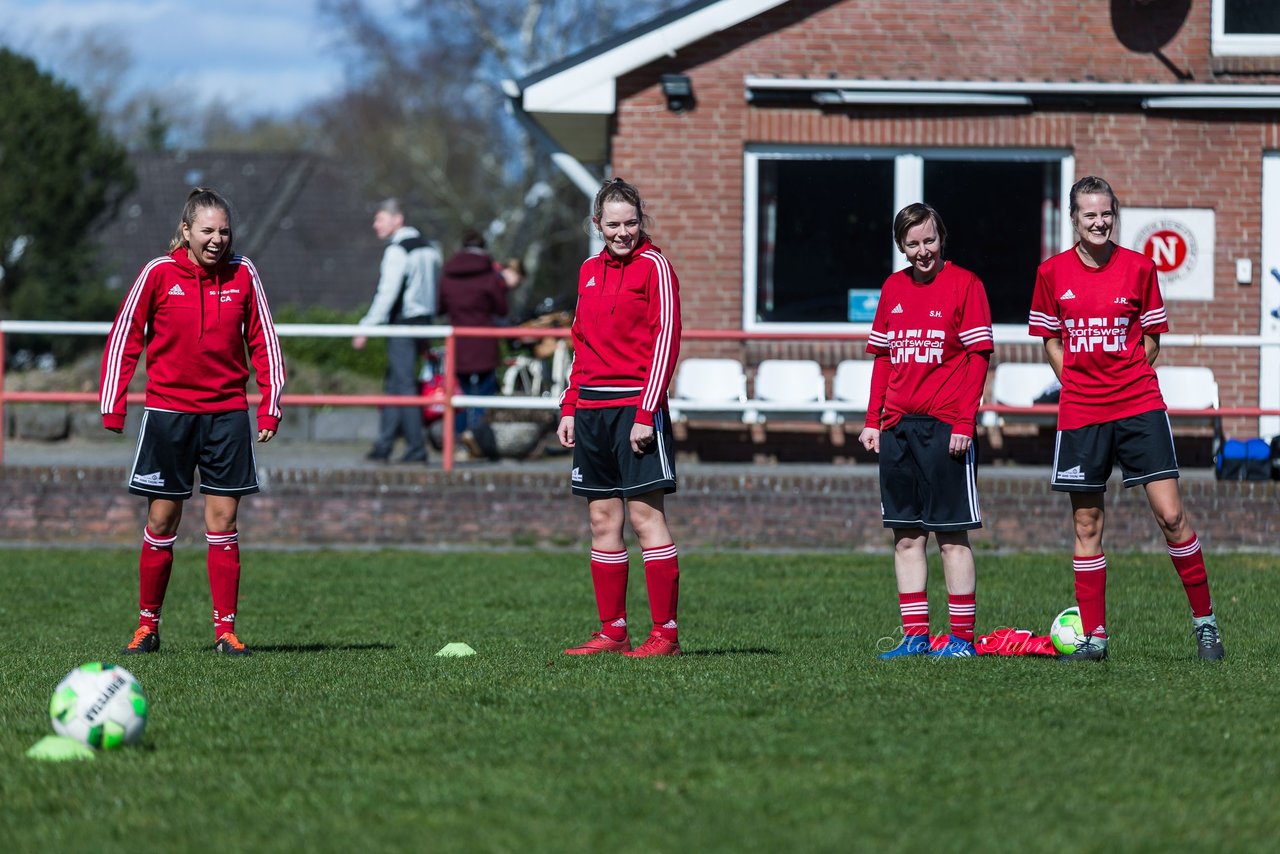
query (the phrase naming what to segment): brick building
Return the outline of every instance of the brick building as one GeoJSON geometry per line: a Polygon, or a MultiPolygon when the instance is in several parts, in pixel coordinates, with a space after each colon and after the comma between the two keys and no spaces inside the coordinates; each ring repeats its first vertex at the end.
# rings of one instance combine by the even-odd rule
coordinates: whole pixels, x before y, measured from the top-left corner
{"type": "MultiPolygon", "coordinates": [[[[949,258],[976,271],[987,285],[997,327],[997,361],[1042,361],[1041,347],[1024,334],[1036,264],[1073,242],[1066,214],[1066,191],[1077,177],[1095,173],[1110,180],[1122,200],[1120,241],[1153,256],[1160,266],[1172,329],[1161,363],[1212,367],[1224,406],[1280,408],[1280,4],[1234,0],[1082,0],[1048,3],[966,0],[699,0],[507,86],[515,111],[556,150],[557,161],[587,194],[599,175],[620,174],[641,186],[656,222],[652,233],[681,273],[686,327],[776,332],[865,331],[856,305],[903,262],[892,245],[891,218],[903,205],[923,198],[941,209],[950,231],[949,258]]],[[[841,359],[861,356],[859,343],[755,341],[743,344],[685,343],[685,355],[736,355],[749,365],[771,356],[816,358],[829,370],[841,359]]],[[[1229,434],[1280,434],[1280,418],[1228,420],[1229,434]]]]}

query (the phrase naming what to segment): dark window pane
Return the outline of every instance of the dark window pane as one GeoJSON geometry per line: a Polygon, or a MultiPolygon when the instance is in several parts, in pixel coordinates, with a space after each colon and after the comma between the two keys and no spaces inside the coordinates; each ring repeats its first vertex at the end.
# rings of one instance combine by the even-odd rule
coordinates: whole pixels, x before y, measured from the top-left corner
{"type": "Polygon", "coordinates": [[[839,160],[760,160],[757,249],[757,320],[764,322],[847,322],[849,289],[878,288],[891,271],[894,161],[845,159],[839,160]]]}
{"type": "Polygon", "coordinates": [[[1038,264],[1058,250],[1058,212],[1059,162],[959,161],[928,159],[924,166],[924,198],[938,210],[948,230],[946,257],[976,274],[985,283],[994,323],[1026,324],[1038,264]]]}
{"type": "Polygon", "coordinates": [[[1275,0],[1224,0],[1224,30],[1227,35],[1280,35],[1280,3],[1275,0]]]}

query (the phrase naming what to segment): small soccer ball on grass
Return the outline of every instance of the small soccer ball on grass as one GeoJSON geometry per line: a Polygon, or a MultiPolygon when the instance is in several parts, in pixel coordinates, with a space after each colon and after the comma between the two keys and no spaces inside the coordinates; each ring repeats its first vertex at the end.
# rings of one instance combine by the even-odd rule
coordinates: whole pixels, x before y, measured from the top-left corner
{"type": "Polygon", "coordinates": [[[1079,644],[1085,639],[1083,627],[1078,607],[1073,606],[1064,610],[1055,617],[1051,625],[1049,634],[1055,648],[1060,654],[1067,655],[1075,652],[1079,644]]]}
{"type": "Polygon", "coordinates": [[[143,735],[148,713],[148,704],[139,681],[124,668],[101,662],[90,662],[70,672],[56,687],[51,698],[49,710],[53,728],[58,735],[71,738],[96,749],[113,749],[136,743],[143,735]]]}

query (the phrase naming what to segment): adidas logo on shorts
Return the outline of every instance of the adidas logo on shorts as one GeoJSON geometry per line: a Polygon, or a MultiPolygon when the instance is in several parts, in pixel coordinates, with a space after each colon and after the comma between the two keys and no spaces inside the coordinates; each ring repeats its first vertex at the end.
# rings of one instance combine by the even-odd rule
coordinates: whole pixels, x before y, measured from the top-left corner
{"type": "Polygon", "coordinates": [[[1068,469],[1057,472],[1057,479],[1062,480],[1083,481],[1085,476],[1078,464],[1068,469]]]}

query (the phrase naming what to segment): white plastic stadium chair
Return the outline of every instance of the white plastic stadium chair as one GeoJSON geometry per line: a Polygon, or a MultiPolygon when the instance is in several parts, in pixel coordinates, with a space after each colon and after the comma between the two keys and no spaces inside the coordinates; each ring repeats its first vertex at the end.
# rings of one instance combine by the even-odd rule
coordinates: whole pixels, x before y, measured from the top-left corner
{"type": "MultiPolygon", "coordinates": [[[[1156,370],[1158,382],[1167,408],[1173,410],[1216,410],[1219,406],[1219,391],[1215,376],[1210,368],[1197,366],[1158,366],[1156,370]]],[[[1209,424],[1220,432],[1221,426],[1219,416],[1212,413],[1209,417],[1209,424]]]]}
{"type": "Polygon", "coordinates": [[[756,370],[753,400],[757,403],[744,413],[743,420],[748,423],[764,423],[770,415],[777,418],[821,419],[825,407],[820,405],[826,400],[825,381],[820,365],[814,360],[790,360],[775,359],[761,361],[756,370]]]}
{"type": "Polygon", "coordinates": [[[833,380],[832,399],[840,406],[824,411],[822,421],[827,424],[837,424],[844,421],[847,413],[866,413],[869,404],[870,386],[874,359],[863,360],[845,360],[839,363],[833,380]]]}
{"type": "Polygon", "coordinates": [[[742,364],[734,358],[686,358],[678,368],[674,384],[674,393],[669,405],[673,421],[684,420],[691,416],[700,417],[740,419],[743,405],[746,401],[746,375],[742,364]]]}
{"type": "MultiPolygon", "coordinates": [[[[992,403],[1010,406],[1030,406],[1045,392],[1057,384],[1057,379],[1051,367],[1044,363],[1001,363],[996,365],[992,387],[992,403]]],[[[1041,424],[1056,424],[1056,418],[1053,414],[1041,415],[1017,415],[1001,414],[992,419],[983,418],[984,426],[996,426],[1013,421],[1030,421],[1041,424]]]]}

